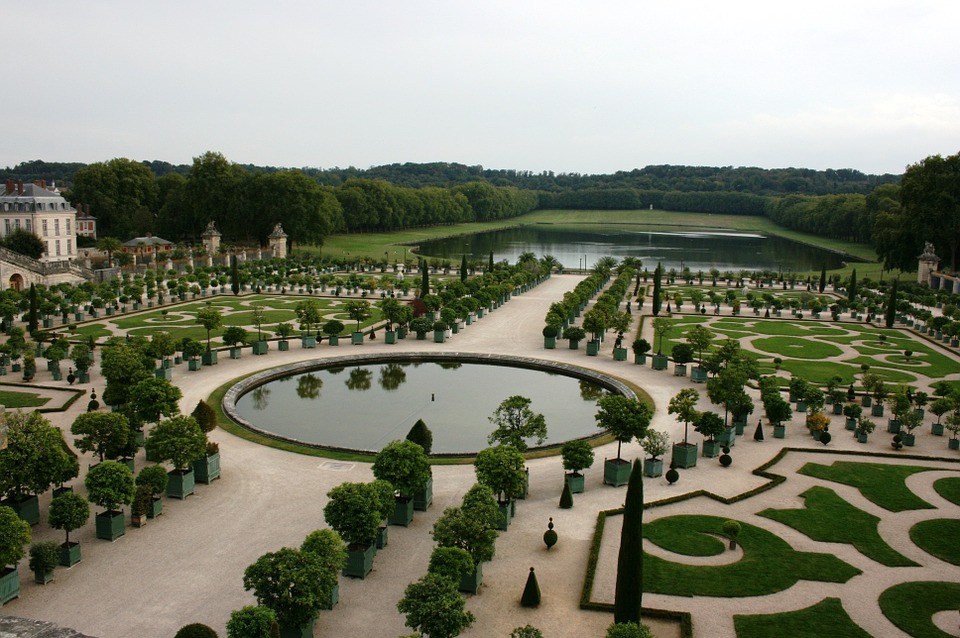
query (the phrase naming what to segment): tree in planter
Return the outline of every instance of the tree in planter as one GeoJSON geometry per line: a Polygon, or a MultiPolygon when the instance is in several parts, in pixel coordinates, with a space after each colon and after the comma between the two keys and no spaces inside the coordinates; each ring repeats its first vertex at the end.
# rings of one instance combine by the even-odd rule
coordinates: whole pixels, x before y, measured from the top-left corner
{"type": "Polygon", "coordinates": [[[83,496],[74,492],[65,492],[55,497],[51,502],[48,514],[48,521],[51,527],[65,531],[65,540],[62,547],[67,547],[71,545],[69,538],[70,533],[86,524],[90,514],[89,504],[83,496]]]}
{"type": "Polygon", "coordinates": [[[421,316],[413,319],[410,323],[410,329],[416,334],[418,339],[423,339],[428,332],[433,329],[433,323],[425,316],[421,316]]]}
{"type": "Polygon", "coordinates": [[[215,410],[205,401],[201,399],[197,404],[191,415],[197,422],[202,432],[208,433],[214,430],[217,425],[217,416],[215,410]]]}
{"type": "Polygon", "coordinates": [[[584,329],[593,335],[593,341],[599,341],[609,326],[609,318],[607,313],[602,306],[593,305],[595,306],[588,311],[584,315],[582,324],[584,329]]]}
{"type": "Polygon", "coordinates": [[[265,309],[263,305],[258,303],[252,305],[252,310],[251,317],[253,325],[255,325],[257,329],[257,342],[263,341],[262,327],[265,319],[265,309]]]}
{"type": "Polygon", "coordinates": [[[381,500],[374,487],[369,484],[348,482],[336,486],[327,493],[328,501],[324,509],[324,517],[328,525],[338,533],[352,551],[372,544],[376,537],[381,520],[381,500]]]}
{"type": "Polygon", "coordinates": [[[5,416],[6,432],[6,446],[0,450],[0,493],[11,501],[20,502],[43,493],[72,467],[75,461],[64,447],[61,431],[54,426],[39,412],[24,413],[19,410],[5,416]]]}
{"type": "Polygon", "coordinates": [[[387,331],[394,331],[394,324],[401,324],[403,317],[403,308],[407,307],[394,297],[387,297],[378,302],[381,315],[387,323],[386,328],[387,331]]]}
{"type": "Polygon", "coordinates": [[[155,498],[165,493],[169,481],[169,477],[165,469],[161,465],[153,464],[145,467],[140,471],[135,480],[135,485],[139,487],[146,487],[151,498],[155,498]]]}
{"type": "Polygon", "coordinates": [[[535,437],[538,445],[542,444],[547,435],[547,428],[543,414],[535,413],[530,409],[531,399],[517,395],[513,395],[501,402],[492,416],[487,419],[498,427],[488,437],[488,441],[491,445],[495,443],[511,445],[521,452],[525,452],[528,447],[525,439],[535,437]]]}
{"type": "Polygon", "coordinates": [[[121,413],[86,412],[79,415],[71,426],[71,434],[81,437],[74,440],[77,449],[83,452],[91,452],[97,455],[102,462],[105,458],[117,458],[127,445],[131,433],[128,419],[121,413]]]}
{"type": "Polygon", "coordinates": [[[190,360],[195,361],[202,355],[205,350],[204,345],[199,341],[192,339],[187,339],[183,342],[182,351],[185,357],[186,357],[190,360]]]}
{"type": "MultiPolygon", "coordinates": [[[[31,542],[31,532],[30,525],[19,517],[13,509],[5,506],[0,506],[0,576],[6,576],[11,572],[15,572],[17,565],[24,555],[24,546],[31,542]]],[[[0,604],[7,601],[3,598],[0,604]]],[[[16,591],[19,592],[19,584],[16,591]]]]}
{"type": "Polygon", "coordinates": [[[176,342],[170,333],[165,331],[158,331],[152,335],[150,345],[150,350],[153,357],[161,361],[161,365],[169,360],[169,358],[175,354],[176,350],[176,342]]]}
{"type": "Polygon", "coordinates": [[[29,569],[34,572],[35,580],[38,584],[45,584],[53,580],[53,574],[59,562],[59,544],[55,541],[40,541],[31,546],[30,550],[29,569]]]}
{"type": "Polygon", "coordinates": [[[513,446],[501,444],[495,447],[485,449],[478,453],[474,462],[476,476],[479,482],[491,488],[500,503],[507,503],[522,493],[525,488],[526,475],[523,455],[513,446]]]}
{"type": "Polygon", "coordinates": [[[675,364],[684,366],[693,361],[693,348],[687,343],[679,343],[673,346],[671,354],[675,364]]]}
{"type": "Polygon", "coordinates": [[[135,490],[134,476],[127,465],[116,461],[108,460],[100,463],[90,469],[85,479],[85,484],[91,501],[105,509],[107,513],[114,513],[123,505],[130,504],[134,498],[135,490]]]}
{"type": "Polygon", "coordinates": [[[130,343],[114,340],[105,345],[102,352],[101,367],[101,373],[107,382],[102,396],[105,403],[111,406],[122,406],[128,403],[130,389],[139,382],[153,376],[154,364],[153,358],[139,346],[147,346],[146,340],[134,341],[130,343]]]}
{"type": "Polygon", "coordinates": [[[648,429],[644,435],[640,440],[641,445],[646,453],[655,461],[667,452],[669,444],[669,435],[665,432],[657,430],[648,429]]]}
{"type": "Polygon", "coordinates": [[[651,344],[645,339],[637,337],[634,341],[632,345],[632,349],[634,354],[638,357],[642,357],[646,355],[651,349],[651,344]]]}
{"type": "Polygon", "coordinates": [[[196,317],[197,323],[206,330],[207,336],[206,351],[210,353],[211,347],[211,331],[221,328],[223,318],[221,312],[215,308],[207,307],[199,310],[196,317]]]}
{"type": "Polygon", "coordinates": [[[203,458],[206,452],[206,437],[193,417],[180,415],[161,421],[154,427],[149,436],[147,445],[152,449],[158,460],[169,460],[173,465],[176,472],[183,473],[188,469],[193,460],[203,458]]]}
{"type": "Polygon", "coordinates": [[[669,333],[673,326],[674,322],[670,319],[661,317],[657,317],[652,323],[657,343],[657,354],[662,355],[663,338],[669,333]]]}
{"type": "Polygon", "coordinates": [[[688,424],[698,420],[699,413],[696,409],[696,405],[699,400],[700,396],[698,391],[692,388],[684,388],[678,394],[671,398],[668,408],[668,414],[675,414],[677,421],[684,423],[684,445],[688,445],[688,424]]]}
{"type": "Polygon", "coordinates": [[[943,415],[955,408],[954,400],[948,396],[936,398],[930,405],[930,412],[936,416],[937,420],[935,425],[940,426],[943,415]]]}
{"type": "Polygon", "coordinates": [[[362,322],[371,317],[371,310],[370,303],[365,300],[350,300],[345,305],[345,309],[349,317],[353,320],[357,322],[356,331],[359,332],[361,323],[362,322]]]}
{"type": "Polygon", "coordinates": [[[563,330],[562,338],[566,339],[573,342],[580,342],[586,337],[586,333],[583,328],[576,326],[571,326],[563,330]]]}
{"type": "MultiPolygon", "coordinates": [[[[491,560],[495,553],[495,541],[498,535],[496,528],[487,520],[475,516],[473,511],[464,507],[458,508],[447,508],[434,524],[431,538],[441,547],[458,548],[467,552],[471,559],[471,563],[466,571],[472,570],[477,564],[491,560]]],[[[493,512],[498,512],[495,505],[493,512]]]]}
{"type": "Polygon", "coordinates": [[[310,552],[288,548],[283,548],[275,552],[269,552],[261,556],[245,570],[243,578],[244,590],[252,590],[259,604],[274,611],[279,625],[284,628],[297,629],[314,622],[319,613],[330,598],[336,579],[335,573],[331,583],[331,576],[322,559],[310,552]]]}
{"type": "Polygon", "coordinates": [[[695,423],[695,430],[705,437],[709,442],[714,442],[718,436],[724,432],[725,428],[722,417],[718,414],[710,411],[700,413],[695,423]]]}
{"type": "Polygon", "coordinates": [[[564,443],[561,449],[561,455],[564,469],[576,476],[580,476],[580,471],[591,467],[594,461],[594,453],[593,449],[587,441],[581,439],[568,441],[564,443]]]}
{"type": "Polygon", "coordinates": [[[170,417],[179,413],[179,401],[182,397],[181,390],[166,380],[150,377],[139,382],[129,390],[129,404],[136,423],[155,423],[164,417],[170,417]]]}
{"type": "Polygon", "coordinates": [[[500,520],[500,513],[494,492],[489,486],[477,482],[466,492],[462,500],[461,509],[473,519],[481,522],[491,529],[496,528],[500,520]]]}
{"type": "Polygon", "coordinates": [[[472,625],[476,618],[470,611],[464,611],[465,599],[457,590],[457,583],[447,576],[429,572],[426,576],[408,586],[397,606],[399,612],[406,615],[406,625],[420,634],[432,638],[453,638],[472,625]]]}
{"type": "Polygon", "coordinates": [[[279,638],[279,629],[276,619],[276,615],[271,608],[251,605],[232,612],[226,626],[228,638],[279,638]]]}
{"type": "Polygon", "coordinates": [[[333,584],[336,584],[337,576],[347,560],[347,555],[343,541],[337,533],[329,529],[321,529],[313,531],[307,536],[301,545],[301,551],[311,553],[320,558],[325,568],[333,577],[333,584]]]}
{"type": "Polygon", "coordinates": [[[248,334],[246,330],[239,326],[229,326],[224,331],[222,337],[223,342],[234,349],[242,347],[247,344],[248,334]]]}
{"type": "Polygon", "coordinates": [[[322,329],[323,333],[330,337],[338,336],[344,329],[344,324],[337,320],[329,320],[323,325],[322,329]]]}
{"type": "Polygon", "coordinates": [[[599,410],[596,414],[597,426],[608,431],[618,440],[618,447],[617,460],[621,460],[621,447],[623,443],[628,443],[634,439],[639,439],[644,435],[652,417],[652,411],[649,405],[636,399],[631,399],[622,395],[605,395],[596,402],[599,410]]]}
{"type": "MultiPolygon", "coordinates": [[[[293,328],[290,324],[286,323],[281,323],[276,326],[276,331],[280,338],[282,342],[286,342],[288,337],[293,333],[293,328]]],[[[258,329],[259,332],[259,326],[258,329]]]]}
{"type": "Polygon", "coordinates": [[[372,468],[373,473],[376,478],[390,483],[396,491],[398,501],[408,501],[413,498],[415,493],[425,488],[431,476],[431,472],[428,458],[421,447],[415,443],[405,440],[388,443],[376,456],[372,468]]]}
{"type": "Polygon", "coordinates": [[[422,419],[418,419],[406,436],[406,440],[410,441],[419,445],[423,448],[424,454],[429,455],[432,449],[433,436],[431,431],[422,419]]]}
{"type": "Polygon", "coordinates": [[[472,570],[474,563],[469,553],[459,547],[439,546],[432,551],[428,567],[428,572],[442,576],[458,582],[462,574],[472,570]]]}
{"type": "Polygon", "coordinates": [[[688,331],[687,338],[687,342],[697,353],[697,359],[698,363],[702,364],[704,351],[708,350],[716,333],[701,325],[696,325],[688,331]]]}

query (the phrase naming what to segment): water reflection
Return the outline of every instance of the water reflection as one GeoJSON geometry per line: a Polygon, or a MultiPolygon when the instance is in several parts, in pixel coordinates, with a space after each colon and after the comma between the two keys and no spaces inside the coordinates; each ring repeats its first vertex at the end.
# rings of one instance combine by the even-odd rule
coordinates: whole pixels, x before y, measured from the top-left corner
{"type": "Polygon", "coordinates": [[[320,395],[320,391],[323,385],[323,381],[316,375],[312,373],[308,373],[299,376],[296,391],[297,396],[303,399],[317,399],[320,395]]]}
{"type": "Polygon", "coordinates": [[[579,381],[580,396],[584,401],[591,402],[596,402],[605,392],[602,387],[592,382],[584,380],[579,381]]]}
{"type": "Polygon", "coordinates": [[[379,383],[382,388],[387,391],[395,391],[405,382],[407,377],[406,373],[401,365],[397,363],[391,363],[384,366],[380,369],[379,383]]]}
{"type": "Polygon", "coordinates": [[[269,387],[265,386],[260,386],[252,391],[252,405],[255,410],[262,411],[269,405],[269,398],[271,391],[269,387]]]}
{"type": "Polygon", "coordinates": [[[346,387],[351,390],[364,391],[369,390],[372,386],[372,372],[368,369],[359,367],[352,370],[349,375],[349,379],[345,383],[346,387]]]}

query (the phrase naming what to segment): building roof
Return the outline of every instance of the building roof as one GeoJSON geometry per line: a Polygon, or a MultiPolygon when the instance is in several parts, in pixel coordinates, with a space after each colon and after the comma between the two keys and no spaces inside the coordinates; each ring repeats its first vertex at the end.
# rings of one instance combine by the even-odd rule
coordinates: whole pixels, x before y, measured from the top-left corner
{"type": "Polygon", "coordinates": [[[141,246],[166,246],[173,245],[173,243],[167,240],[154,236],[148,234],[148,235],[140,237],[136,237],[122,244],[125,247],[135,248],[141,246]]]}

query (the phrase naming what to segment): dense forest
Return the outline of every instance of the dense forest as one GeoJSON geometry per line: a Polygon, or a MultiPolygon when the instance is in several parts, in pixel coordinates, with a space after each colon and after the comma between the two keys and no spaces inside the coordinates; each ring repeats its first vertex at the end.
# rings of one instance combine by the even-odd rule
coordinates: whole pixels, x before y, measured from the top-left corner
{"type": "Polygon", "coordinates": [[[90,164],[29,161],[0,172],[0,178],[43,179],[68,187],[70,202],[88,204],[99,221],[99,233],[124,239],[150,232],[175,241],[195,242],[209,221],[214,221],[228,242],[264,242],[275,224],[281,222],[294,243],[319,243],[331,232],[370,232],[465,222],[511,218],[538,208],[642,210],[648,209],[766,216],[784,227],[833,238],[861,242],[874,242],[877,215],[899,215],[899,175],[868,175],[852,169],[824,170],[789,168],[655,166],[601,175],[487,169],[455,163],[394,164],[367,168],[293,169],[236,164],[217,153],[207,152],[188,165],[118,159],[90,164]]]}

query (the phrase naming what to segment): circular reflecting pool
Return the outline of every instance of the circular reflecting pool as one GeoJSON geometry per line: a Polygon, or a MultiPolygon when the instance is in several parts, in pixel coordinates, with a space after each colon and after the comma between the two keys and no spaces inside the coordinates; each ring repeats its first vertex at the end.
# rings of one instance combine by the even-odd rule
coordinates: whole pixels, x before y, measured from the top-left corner
{"type": "MultiPolygon", "coordinates": [[[[392,440],[403,439],[417,420],[422,418],[433,433],[433,454],[469,454],[488,446],[487,438],[495,427],[488,419],[503,400],[515,394],[531,399],[531,410],[544,415],[549,434],[543,446],[600,434],[595,425],[596,400],[605,393],[613,392],[634,395],[615,379],[577,368],[538,360],[484,356],[423,355],[341,357],[320,362],[305,362],[259,373],[234,386],[224,398],[224,409],[241,425],[273,436],[315,446],[376,452],[392,440]]],[[[536,447],[536,440],[529,440],[529,446],[536,447]]]]}

